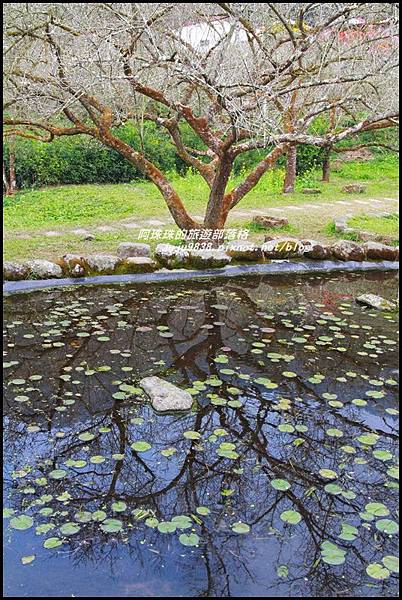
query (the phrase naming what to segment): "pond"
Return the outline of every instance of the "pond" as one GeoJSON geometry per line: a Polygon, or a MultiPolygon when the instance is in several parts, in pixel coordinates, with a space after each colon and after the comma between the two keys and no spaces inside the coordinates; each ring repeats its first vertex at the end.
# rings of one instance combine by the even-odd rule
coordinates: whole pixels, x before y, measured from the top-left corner
{"type": "Polygon", "coordinates": [[[397,531],[397,421],[398,348],[396,315],[363,308],[353,302],[356,295],[372,291],[392,300],[396,295],[397,279],[393,273],[373,273],[203,281],[159,286],[154,284],[78,287],[14,295],[5,298],[4,337],[5,596],[64,597],[272,596],[277,597],[397,596],[397,531]],[[195,408],[187,414],[156,414],[139,390],[138,380],[152,373],[192,392],[195,408]]]}

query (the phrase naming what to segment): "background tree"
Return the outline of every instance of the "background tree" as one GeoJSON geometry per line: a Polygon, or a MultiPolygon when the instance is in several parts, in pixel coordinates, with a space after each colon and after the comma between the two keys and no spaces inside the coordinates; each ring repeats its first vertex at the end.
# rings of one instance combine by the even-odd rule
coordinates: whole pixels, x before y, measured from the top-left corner
{"type": "Polygon", "coordinates": [[[7,160],[3,160],[3,186],[4,192],[6,196],[12,196],[17,189],[16,179],[15,162],[15,136],[9,136],[8,140],[7,151],[7,160]]]}
{"type": "Polygon", "coordinates": [[[398,114],[389,99],[389,83],[397,74],[397,6],[392,3],[283,3],[128,4],[123,3],[33,4],[6,4],[5,49],[5,117],[6,133],[52,141],[55,136],[86,134],[115,150],[133,164],[158,187],[177,225],[183,229],[223,228],[229,213],[281,156],[297,145],[306,143],[326,149],[362,131],[395,126],[398,114]],[[133,119],[141,132],[145,121],[152,121],[168,132],[178,155],[204,178],[210,189],[202,224],[192,217],[166,175],[151,162],[144,151],[135,150],[113,133],[114,127],[133,119]],[[257,148],[266,149],[266,155],[235,188],[229,189],[228,183],[236,157],[257,148]],[[331,132],[322,133],[312,130],[317,119],[327,117],[336,106],[339,119],[331,132]],[[188,148],[183,141],[182,126],[185,122],[202,141],[202,149],[188,148]],[[358,18],[360,35],[349,35],[355,29],[358,18]],[[353,119],[345,122],[346,114],[353,114],[353,119]]]}

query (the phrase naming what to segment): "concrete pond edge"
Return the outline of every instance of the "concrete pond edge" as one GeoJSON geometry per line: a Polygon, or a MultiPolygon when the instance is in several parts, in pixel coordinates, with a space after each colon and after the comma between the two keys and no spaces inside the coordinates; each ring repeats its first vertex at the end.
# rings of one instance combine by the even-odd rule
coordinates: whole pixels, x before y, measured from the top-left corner
{"type": "Polygon", "coordinates": [[[323,261],[293,262],[283,262],[247,265],[228,265],[222,268],[215,268],[200,270],[179,269],[175,270],[163,270],[150,273],[115,275],[104,275],[76,278],[69,278],[34,280],[7,281],[3,282],[3,294],[7,295],[50,288],[75,286],[148,283],[157,283],[181,281],[210,278],[228,278],[251,275],[298,275],[318,273],[349,272],[394,271],[399,271],[399,263],[395,261],[343,261],[321,260],[323,261]]]}

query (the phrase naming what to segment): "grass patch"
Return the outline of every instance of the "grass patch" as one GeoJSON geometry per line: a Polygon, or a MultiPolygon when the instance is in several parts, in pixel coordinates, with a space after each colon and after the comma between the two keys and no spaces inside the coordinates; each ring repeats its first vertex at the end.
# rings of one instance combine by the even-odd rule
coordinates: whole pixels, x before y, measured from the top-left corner
{"type": "Polygon", "coordinates": [[[399,215],[395,213],[388,216],[381,216],[361,215],[353,217],[348,221],[348,225],[356,229],[371,232],[377,234],[395,238],[399,237],[399,215]]]}
{"type": "MultiPolygon", "coordinates": [[[[150,182],[136,181],[130,184],[98,185],[74,185],[22,191],[11,197],[5,198],[3,202],[4,227],[7,232],[16,231],[34,231],[105,224],[130,218],[134,218],[139,221],[152,218],[162,219],[169,216],[169,212],[163,199],[154,185],[150,182]]],[[[375,158],[368,163],[360,162],[345,162],[341,171],[334,174],[330,183],[326,184],[320,182],[321,173],[317,171],[308,173],[298,179],[295,194],[282,194],[283,170],[277,169],[266,173],[261,179],[259,183],[237,206],[238,210],[263,209],[268,211],[270,207],[277,207],[289,204],[300,204],[317,202],[330,204],[335,200],[344,199],[346,195],[340,191],[346,179],[363,179],[367,182],[367,195],[373,197],[383,197],[398,193],[398,163],[391,157],[375,158]],[[320,188],[322,192],[319,196],[311,197],[300,192],[306,185],[320,188]],[[370,180],[366,179],[371,174],[370,180]]],[[[185,177],[181,177],[175,173],[169,177],[188,210],[195,218],[204,216],[209,192],[207,185],[199,175],[190,173],[185,177]]],[[[242,176],[236,176],[229,181],[228,189],[232,189],[242,181],[242,176]]],[[[356,198],[365,197],[360,194],[356,198]]]]}
{"type": "Polygon", "coordinates": [[[357,215],[348,220],[348,226],[355,229],[355,232],[341,232],[337,231],[333,220],[326,224],[323,231],[327,236],[339,239],[344,239],[358,242],[362,240],[359,235],[359,230],[383,236],[390,239],[391,246],[399,244],[399,215],[395,213],[388,216],[378,217],[367,215],[357,215]]]}
{"type": "Polygon", "coordinates": [[[339,239],[343,239],[358,242],[359,238],[357,233],[349,232],[341,232],[337,231],[335,225],[334,221],[329,221],[325,226],[323,230],[328,236],[339,239]]]}
{"type": "Polygon", "coordinates": [[[385,154],[368,161],[347,161],[343,162],[341,168],[335,172],[337,177],[344,180],[355,181],[362,181],[369,182],[375,180],[388,179],[392,181],[398,181],[398,157],[393,154],[385,154]]]}
{"type": "Polygon", "coordinates": [[[153,192],[149,183],[142,182],[137,184],[97,185],[78,185],[46,188],[41,190],[25,191],[20,192],[13,197],[5,198],[3,206],[4,224],[5,229],[17,231],[25,230],[30,231],[68,226],[83,226],[91,224],[99,224],[144,214],[151,218],[156,217],[167,210],[163,199],[153,192]]]}

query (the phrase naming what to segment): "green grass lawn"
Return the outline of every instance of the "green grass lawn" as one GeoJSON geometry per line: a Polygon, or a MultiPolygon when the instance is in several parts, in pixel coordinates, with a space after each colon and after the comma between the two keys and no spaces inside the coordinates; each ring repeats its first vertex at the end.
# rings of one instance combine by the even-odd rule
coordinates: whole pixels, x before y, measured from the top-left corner
{"type": "MultiPolygon", "coordinates": [[[[10,198],[5,198],[3,202],[4,232],[4,256],[6,260],[31,257],[46,258],[56,257],[68,252],[92,252],[115,251],[118,242],[138,239],[137,230],[125,230],[110,232],[96,232],[94,241],[87,241],[68,231],[75,228],[115,224],[128,218],[139,223],[147,219],[163,219],[170,216],[165,203],[155,186],[151,182],[136,181],[129,184],[101,185],[75,185],[23,191],[10,198]],[[61,232],[58,237],[44,237],[41,232],[50,230],[61,232]]],[[[292,222],[288,234],[326,239],[334,236],[327,227],[331,217],[331,206],[334,200],[345,199],[345,195],[341,190],[342,186],[351,182],[364,182],[367,188],[366,194],[348,195],[348,199],[396,197],[398,189],[398,163],[395,157],[386,155],[367,162],[349,162],[343,164],[341,170],[333,172],[330,184],[322,184],[319,171],[298,178],[296,192],[292,194],[282,194],[283,171],[279,169],[267,173],[255,188],[237,205],[236,209],[247,212],[252,208],[269,211],[270,207],[309,204],[317,202],[327,205],[329,210],[311,212],[307,210],[298,212],[296,222],[292,222]],[[323,193],[314,196],[301,194],[302,187],[319,187],[323,193]]],[[[181,177],[175,174],[170,179],[192,216],[199,217],[204,214],[208,195],[207,184],[197,175],[191,174],[181,177]]],[[[234,213],[228,220],[228,227],[248,227],[250,231],[249,239],[261,240],[266,232],[260,232],[251,226],[251,218],[241,218],[234,213]]],[[[243,179],[237,176],[230,181],[229,188],[234,186],[243,179]]],[[[175,228],[169,224],[166,228],[175,228]]]]}
{"type": "Polygon", "coordinates": [[[391,215],[382,217],[378,216],[378,217],[367,215],[356,216],[349,220],[348,225],[356,229],[371,232],[389,237],[397,238],[399,234],[399,214],[391,214],[391,215]]]}

